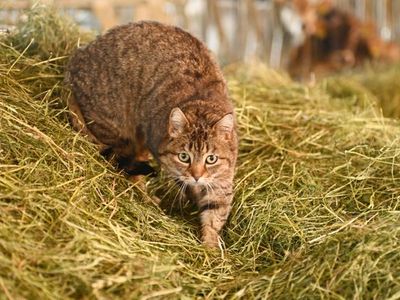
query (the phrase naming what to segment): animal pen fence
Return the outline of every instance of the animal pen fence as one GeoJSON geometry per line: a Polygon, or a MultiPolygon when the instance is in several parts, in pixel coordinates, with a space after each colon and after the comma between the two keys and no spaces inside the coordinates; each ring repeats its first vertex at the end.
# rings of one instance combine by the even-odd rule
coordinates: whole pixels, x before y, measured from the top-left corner
{"type": "MultiPolygon", "coordinates": [[[[153,19],[178,25],[189,30],[208,44],[211,49],[215,52],[223,63],[259,58],[273,67],[280,67],[287,56],[291,39],[290,35],[282,24],[280,8],[276,0],[42,0],[41,3],[55,5],[82,25],[101,32],[115,25],[135,20],[146,19],[153,19]]],[[[395,17],[400,13],[400,2],[395,0],[332,0],[337,7],[350,11],[361,20],[373,21],[377,26],[379,35],[385,40],[400,41],[400,19],[395,17]]],[[[12,25],[18,18],[20,10],[29,8],[34,1],[24,0],[1,1],[0,8],[0,25],[12,25]]]]}

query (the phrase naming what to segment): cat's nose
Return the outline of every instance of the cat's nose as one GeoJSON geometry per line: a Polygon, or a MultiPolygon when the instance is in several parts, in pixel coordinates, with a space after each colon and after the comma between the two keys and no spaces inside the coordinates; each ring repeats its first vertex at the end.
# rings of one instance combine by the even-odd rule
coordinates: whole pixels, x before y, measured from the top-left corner
{"type": "Polygon", "coordinates": [[[194,178],[196,182],[202,177],[204,173],[204,168],[200,165],[202,164],[193,164],[191,170],[191,174],[193,178],[194,178]]]}

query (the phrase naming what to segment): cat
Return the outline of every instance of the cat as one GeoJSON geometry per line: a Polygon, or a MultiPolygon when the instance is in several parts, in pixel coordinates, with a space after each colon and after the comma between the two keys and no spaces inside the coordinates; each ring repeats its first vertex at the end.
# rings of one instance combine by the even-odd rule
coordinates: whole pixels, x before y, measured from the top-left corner
{"type": "Polygon", "coordinates": [[[73,127],[101,146],[103,153],[113,153],[117,158],[119,165],[129,174],[139,176],[154,173],[147,161],[152,155],[164,171],[186,190],[185,196],[197,204],[201,223],[201,239],[203,244],[210,247],[217,247],[220,242],[219,232],[225,224],[231,209],[233,194],[233,181],[238,149],[237,125],[235,119],[233,105],[229,99],[225,79],[212,54],[202,42],[187,32],[177,27],[166,25],[153,21],[143,21],[115,27],[83,48],[79,48],[71,57],[67,66],[66,80],[72,91],[68,104],[73,127]]]}

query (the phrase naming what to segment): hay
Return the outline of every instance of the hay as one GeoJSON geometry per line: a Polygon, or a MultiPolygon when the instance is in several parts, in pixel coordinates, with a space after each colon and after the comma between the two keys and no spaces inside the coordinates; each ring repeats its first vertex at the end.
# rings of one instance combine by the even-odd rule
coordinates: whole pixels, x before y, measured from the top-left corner
{"type": "Polygon", "coordinates": [[[382,112],[385,117],[395,118],[400,119],[400,83],[399,79],[400,75],[400,64],[386,65],[366,65],[362,70],[358,70],[354,71],[349,74],[345,74],[329,78],[324,82],[331,87],[328,91],[334,93],[331,95],[338,96],[353,97],[355,92],[360,96],[367,94],[367,98],[371,99],[375,98],[376,105],[382,112]]]}
{"type": "MultiPolygon", "coordinates": [[[[296,299],[300,298],[365,299],[398,299],[400,295],[400,124],[398,120],[381,118],[374,96],[359,84],[352,84],[344,80],[336,85],[326,81],[313,87],[293,83],[285,76],[259,66],[247,66],[228,73],[230,93],[236,104],[241,138],[233,211],[224,233],[226,249],[222,251],[209,251],[199,245],[196,223],[178,213],[170,214],[148,202],[146,194],[129,182],[98,154],[95,147],[73,131],[66,121],[65,98],[61,83],[66,57],[78,43],[79,33],[76,28],[52,12],[33,10],[33,16],[10,36],[1,39],[0,54],[0,292],[0,298],[57,299],[79,298],[92,299],[168,299],[219,298],[296,299]],[[30,36],[20,32],[36,34],[34,50],[30,36]]],[[[151,184],[162,189],[163,184],[156,180],[151,184]]],[[[164,200],[173,201],[174,194],[170,192],[164,200]]]]}

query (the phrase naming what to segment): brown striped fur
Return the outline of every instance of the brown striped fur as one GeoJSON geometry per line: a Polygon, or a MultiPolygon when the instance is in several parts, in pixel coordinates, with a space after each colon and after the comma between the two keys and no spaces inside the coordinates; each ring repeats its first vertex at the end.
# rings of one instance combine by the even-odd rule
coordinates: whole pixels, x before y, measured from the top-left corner
{"type": "Polygon", "coordinates": [[[112,150],[128,173],[137,175],[149,173],[147,162],[151,154],[167,173],[185,187],[186,196],[198,204],[202,228],[202,241],[209,246],[218,246],[219,232],[225,223],[230,211],[232,196],[232,184],[237,154],[237,137],[232,105],[228,98],[225,81],[219,68],[208,49],[197,39],[188,33],[176,27],[164,25],[156,22],[144,21],[114,28],[85,47],[77,50],[71,58],[67,70],[66,81],[71,85],[72,93],[69,105],[73,127],[81,131],[104,149],[112,150]],[[181,157],[186,157],[187,161],[182,161],[181,157]]]}

